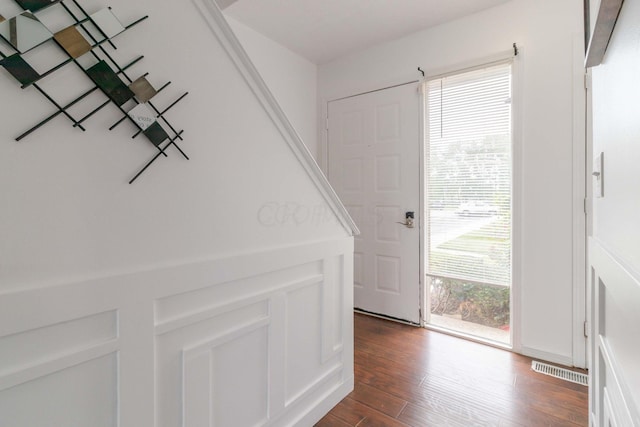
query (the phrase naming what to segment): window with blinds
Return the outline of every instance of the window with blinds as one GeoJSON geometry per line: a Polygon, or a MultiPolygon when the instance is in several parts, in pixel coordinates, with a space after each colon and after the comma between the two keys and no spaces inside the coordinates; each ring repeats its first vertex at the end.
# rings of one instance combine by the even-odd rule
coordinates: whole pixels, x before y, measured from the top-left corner
{"type": "Polygon", "coordinates": [[[427,207],[427,273],[431,276],[491,285],[511,286],[511,246],[512,118],[511,93],[512,69],[510,61],[425,82],[426,191],[427,207]]]}

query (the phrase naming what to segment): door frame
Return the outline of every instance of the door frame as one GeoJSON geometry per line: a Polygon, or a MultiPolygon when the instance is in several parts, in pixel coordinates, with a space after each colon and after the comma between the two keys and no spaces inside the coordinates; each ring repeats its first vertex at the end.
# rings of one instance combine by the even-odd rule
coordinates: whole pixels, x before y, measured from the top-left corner
{"type": "Polygon", "coordinates": [[[589,78],[583,65],[584,55],[584,34],[576,33],[573,38],[573,108],[573,138],[572,142],[573,152],[573,257],[573,323],[572,350],[573,365],[580,368],[587,368],[587,356],[588,341],[585,333],[588,325],[587,275],[587,236],[591,228],[590,223],[592,216],[588,214],[591,190],[589,186],[591,180],[586,178],[590,171],[590,133],[587,129],[590,124],[587,107],[588,85],[589,78]]]}
{"type": "MultiPolygon", "coordinates": [[[[590,136],[586,131],[588,123],[585,117],[586,99],[584,88],[585,76],[583,67],[575,66],[573,74],[574,99],[573,140],[574,153],[573,182],[574,193],[573,206],[574,237],[573,242],[573,327],[573,362],[575,366],[586,366],[587,355],[586,342],[583,333],[584,324],[587,320],[587,280],[586,236],[589,232],[591,219],[589,215],[584,214],[585,204],[589,210],[590,179],[585,175],[590,171],[590,136]]],[[[522,319],[522,293],[520,287],[522,271],[522,200],[521,189],[523,184],[521,174],[523,163],[522,155],[523,135],[522,110],[524,87],[524,61],[526,61],[526,46],[518,43],[518,59],[513,61],[513,97],[514,101],[513,120],[514,143],[513,148],[513,228],[513,285],[511,290],[512,318],[512,351],[522,353],[521,323],[522,319]]],[[[319,128],[318,133],[318,162],[322,171],[327,175],[328,148],[328,102],[339,99],[412,82],[420,82],[422,76],[413,80],[405,74],[404,77],[387,80],[371,86],[357,87],[351,90],[340,90],[328,97],[323,97],[319,100],[318,117],[319,128]]],[[[514,52],[510,50],[494,55],[472,60],[438,69],[423,67],[429,76],[435,76],[505,58],[514,52]]],[[[423,319],[427,308],[424,300],[426,296],[424,276],[424,243],[422,234],[420,238],[421,264],[421,310],[423,319]]],[[[573,45],[573,55],[584,57],[582,34],[576,34],[573,45]]],[[[423,183],[421,178],[421,205],[420,209],[424,209],[423,183]]],[[[423,218],[419,229],[424,230],[423,218]]],[[[582,65],[582,60],[573,63],[582,65]]],[[[424,123],[420,125],[423,133],[424,123]]],[[[420,151],[424,154],[423,146],[420,151]]],[[[424,169],[422,161],[420,167],[424,169]]]]}

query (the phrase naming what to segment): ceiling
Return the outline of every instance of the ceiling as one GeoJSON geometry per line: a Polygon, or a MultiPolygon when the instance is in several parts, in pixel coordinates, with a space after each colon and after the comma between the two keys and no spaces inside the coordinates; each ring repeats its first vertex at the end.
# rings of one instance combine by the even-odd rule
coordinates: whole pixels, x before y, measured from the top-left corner
{"type": "Polygon", "coordinates": [[[417,31],[472,14],[510,0],[218,0],[218,3],[227,15],[255,30],[315,63],[320,64],[325,63],[355,51],[386,41],[401,37],[417,31]]]}

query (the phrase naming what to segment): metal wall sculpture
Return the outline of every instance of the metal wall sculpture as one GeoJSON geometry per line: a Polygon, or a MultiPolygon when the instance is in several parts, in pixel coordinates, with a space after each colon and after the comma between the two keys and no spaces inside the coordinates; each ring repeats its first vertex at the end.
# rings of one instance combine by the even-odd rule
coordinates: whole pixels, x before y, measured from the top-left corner
{"type": "Polygon", "coordinates": [[[188,157],[176,142],[182,141],[183,130],[176,130],[166,118],[165,114],[186,96],[188,91],[160,110],[155,104],[154,97],[168,86],[171,81],[156,90],[146,78],[148,73],[133,80],[126,71],[144,57],[140,56],[121,67],[109,52],[109,48],[117,49],[113,39],[148,18],[146,15],[125,27],[108,7],[89,14],[76,0],[14,0],[24,11],[10,18],[0,17],[0,38],[12,53],[6,54],[0,48],[0,65],[25,89],[38,91],[57,110],[14,139],[20,141],[59,115],[67,116],[74,127],[84,131],[85,121],[112,102],[120,111],[121,116],[108,130],[113,129],[126,120],[135,127],[134,139],[141,134],[158,150],[141,170],[137,172],[129,182],[131,184],[152,164],[161,156],[168,156],[167,149],[173,147],[188,161],[188,157]],[[92,87],[68,102],[60,103],[47,91],[46,82],[47,77],[67,66],[76,66],[86,76],[92,87]],[[49,47],[61,49],[67,58],[40,73],[26,60],[25,53],[49,47]],[[67,13],[71,24],[60,30],[53,32],[38,19],[38,13],[50,7],[60,7],[67,13]],[[91,94],[102,91],[104,98],[103,102],[81,117],[75,118],[69,109],[85,101],[91,94]]]}

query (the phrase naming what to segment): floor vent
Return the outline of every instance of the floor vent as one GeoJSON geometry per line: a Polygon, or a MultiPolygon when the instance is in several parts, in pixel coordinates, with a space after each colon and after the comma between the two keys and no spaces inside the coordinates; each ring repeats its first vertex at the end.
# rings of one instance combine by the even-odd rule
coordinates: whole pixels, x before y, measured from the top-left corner
{"type": "Polygon", "coordinates": [[[568,381],[579,384],[587,386],[588,384],[588,376],[585,374],[577,372],[540,362],[533,360],[532,363],[532,370],[547,375],[568,381]]]}

